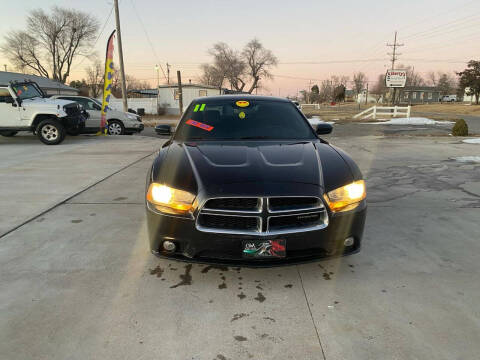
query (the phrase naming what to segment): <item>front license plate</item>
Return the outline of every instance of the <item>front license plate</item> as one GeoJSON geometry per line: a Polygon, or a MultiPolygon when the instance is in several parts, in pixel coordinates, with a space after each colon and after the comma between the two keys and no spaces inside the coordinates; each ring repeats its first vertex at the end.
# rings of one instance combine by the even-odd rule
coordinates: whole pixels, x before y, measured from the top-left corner
{"type": "Polygon", "coordinates": [[[284,258],[286,255],[286,239],[275,239],[273,240],[245,240],[243,243],[243,257],[248,258],[284,258]]]}

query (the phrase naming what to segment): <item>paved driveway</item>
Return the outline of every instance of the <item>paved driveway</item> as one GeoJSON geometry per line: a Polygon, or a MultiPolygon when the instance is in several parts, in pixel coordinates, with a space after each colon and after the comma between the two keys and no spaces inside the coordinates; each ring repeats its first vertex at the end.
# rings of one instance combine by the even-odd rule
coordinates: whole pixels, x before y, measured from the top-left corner
{"type": "MultiPolygon", "coordinates": [[[[265,269],[209,266],[158,259],[148,252],[143,201],[145,174],[153,159],[148,153],[159,144],[158,140],[136,137],[108,139],[108,143],[80,140],[57,147],[44,147],[38,161],[54,164],[59,155],[65,165],[79,160],[78,151],[89,152],[90,163],[82,166],[83,174],[76,187],[63,192],[70,197],[58,196],[60,204],[0,238],[0,354],[7,359],[275,359],[477,359],[480,339],[480,285],[476,279],[480,272],[478,231],[480,200],[480,164],[454,162],[450,158],[478,153],[479,145],[462,144],[452,138],[364,137],[331,137],[332,141],[350,152],[360,165],[367,179],[369,198],[369,212],[362,252],[354,256],[300,265],[265,269]],[[106,152],[113,148],[132,151],[143,150],[107,169],[99,169],[106,152]]],[[[30,178],[46,179],[48,168],[30,169],[30,178]]],[[[22,177],[12,177],[23,169],[11,163],[7,174],[20,183],[22,177]]],[[[66,189],[74,177],[65,177],[65,181],[54,180],[66,189]]],[[[25,151],[20,145],[9,150],[12,155],[25,151]]],[[[0,164],[4,168],[9,161],[2,157],[0,164]]]]}

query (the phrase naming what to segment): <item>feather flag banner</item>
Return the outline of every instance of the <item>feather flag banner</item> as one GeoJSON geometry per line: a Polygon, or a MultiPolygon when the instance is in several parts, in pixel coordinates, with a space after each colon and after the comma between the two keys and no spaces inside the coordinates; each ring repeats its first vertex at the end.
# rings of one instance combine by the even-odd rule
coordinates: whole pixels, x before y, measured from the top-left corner
{"type": "Polygon", "coordinates": [[[114,41],[115,29],[111,34],[108,40],[107,45],[105,65],[105,75],[104,82],[103,97],[101,113],[101,134],[107,134],[107,130],[106,126],[108,125],[106,119],[107,112],[109,111],[109,105],[112,89],[112,85],[114,72],[113,59],[114,45],[114,41]]]}

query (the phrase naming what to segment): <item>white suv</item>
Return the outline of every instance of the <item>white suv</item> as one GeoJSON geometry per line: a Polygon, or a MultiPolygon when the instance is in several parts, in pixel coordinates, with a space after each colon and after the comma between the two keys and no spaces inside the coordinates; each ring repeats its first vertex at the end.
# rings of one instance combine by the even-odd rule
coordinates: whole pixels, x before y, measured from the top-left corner
{"type": "MultiPolygon", "coordinates": [[[[106,117],[108,134],[111,135],[118,135],[131,134],[140,132],[145,128],[141,121],[141,117],[132,113],[127,113],[108,108],[106,117]]],[[[73,101],[79,103],[88,112],[89,116],[86,122],[86,126],[83,132],[98,132],[101,124],[101,102],[93,98],[82,96],[74,96],[56,95],[51,98],[73,101]]]]}
{"type": "Polygon", "coordinates": [[[0,85],[0,135],[8,137],[14,136],[20,131],[30,131],[37,135],[42,142],[48,145],[53,145],[61,143],[64,139],[67,133],[75,135],[82,131],[87,115],[77,103],[70,101],[46,98],[39,86],[34,82],[27,82],[12,82],[7,85],[0,85]]]}
{"type": "Polygon", "coordinates": [[[440,101],[443,102],[456,102],[457,100],[457,95],[444,95],[441,99],[440,101]]]}

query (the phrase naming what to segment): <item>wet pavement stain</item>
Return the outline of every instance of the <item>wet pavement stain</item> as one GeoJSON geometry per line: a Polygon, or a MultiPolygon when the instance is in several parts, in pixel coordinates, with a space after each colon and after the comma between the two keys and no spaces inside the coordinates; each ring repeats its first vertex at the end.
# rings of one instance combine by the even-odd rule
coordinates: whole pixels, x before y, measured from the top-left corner
{"type": "Polygon", "coordinates": [[[257,295],[257,297],[253,298],[256,300],[262,303],[263,302],[266,300],[265,296],[260,292],[258,292],[257,295]]]}
{"type": "Polygon", "coordinates": [[[242,300],[247,297],[246,296],[242,291],[241,293],[236,296],[242,300]]]}
{"type": "Polygon", "coordinates": [[[227,359],[224,355],[220,354],[217,354],[217,357],[213,360],[227,360],[227,359]]]}
{"type": "Polygon", "coordinates": [[[225,276],[221,276],[221,278],[224,282],[226,279],[226,277],[225,276]]]}
{"type": "Polygon", "coordinates": [[[119,197],[117,198],[116,198],[112,201],[119,201],[126,200],[129,198],[125,197],[119,197]]]}
{"type": "Polygon", "coordinates": [[[238,277],[238,280],[242,280],[243,278],[242,277],[238,277]]]}
{"type": "Polygon", "coordinates": [[[151,269],[150,270],[150,275],[155,275],[158,277],[156,278],[161,278],[164,272],[164,270],[159,266],[155,267],[157,268],[151,269]]]}
{"type": "Polygon", "coordinates": [[[207,273],[212,269],[214,269],[222,271],[229,271],[229,268],[225,266],[215,265],[209,265],[202,269],[201,273],[207,273]]]}
{"type": "Polygon", "coordinates": [[[247,341],[247,338],[243,336],[237,336],[239,335],[235,336],[234,335],[234,339],[241,342],[246,341],[247,341]]]}
{"type": "Polygon", "coordinates": [[[269,317],[263,317],[264,320],[268,320],[272,322],[276,322],[277,321],[273,318],[269,317]]]}
{"type": "Polygon", "coordinates": [[[291,288],[294,286],[291,284],[287,284],[283,286],[286,288],[291,288]]]}
{"type": "Polygon", "coordinates": [[[238,314],[234,314],[234,315],[231,320],[231,322],[238,320],[242,318],[247,317],[250,315],[245,313],[240,313],[238,314]]]}
{"type": "Polygon", "coordinates": [[[37,222],[42,222],[46,219],[45,218],[41,218],[37,220],[35,221],[37,222]]]}
{"type": "Polygon", "coordinates": [[[349,264],[347,265],[351,268],[354,268],[354,265],[353,264],[349,264]]]}
{"type": "Polygon", "coordinates": [[[90,214],[88,215],[90,216],[96,216],[96,213],[92,213],[90,214]]]}
{"type": "Polygon", "coordinates": [[[260,285],[257,285],[256,288],[260,290],[264,290],[263,289],[260,285]]]}
{"type": "Polygon", "coordinates": [[[388,291],[384,289],[381,290],[382,293],[386,293],[388,291]]]}
{"type": "Polygon", "coordinates": [[[323,278],[326,280],[331,280],[331,277],[329,273],[325,272],[323,274],[323,278]]]}
{"type": "Polygon", "coordinates": [[[83,220],[79,219],[74,219],[76,220],[71,220],[71,223],[75,223],[75,224],[83,222],[83,220]]]}
{"type": "Polygon", "coordinates": [[[339,301],[334,301],[334,304],[339,304],[339,301]]]}
{"type": "Polygon", "coordinates": [[[180,275],[180,279],[182,280],[178,283],[174,285],[170,286],[170,288],[176,288],[180,286],[191,285],[192,283],[192,278],[190,273],[192,268],[192,264],[189,264],[185,266],[185,273],[180,275]]]}
{"type": "Polygon", "coordinates": [[[218,288],[221,289],[226,289],[227,287],[227,285],[224,281],[223,283],[218,285],[218,288]]]}

